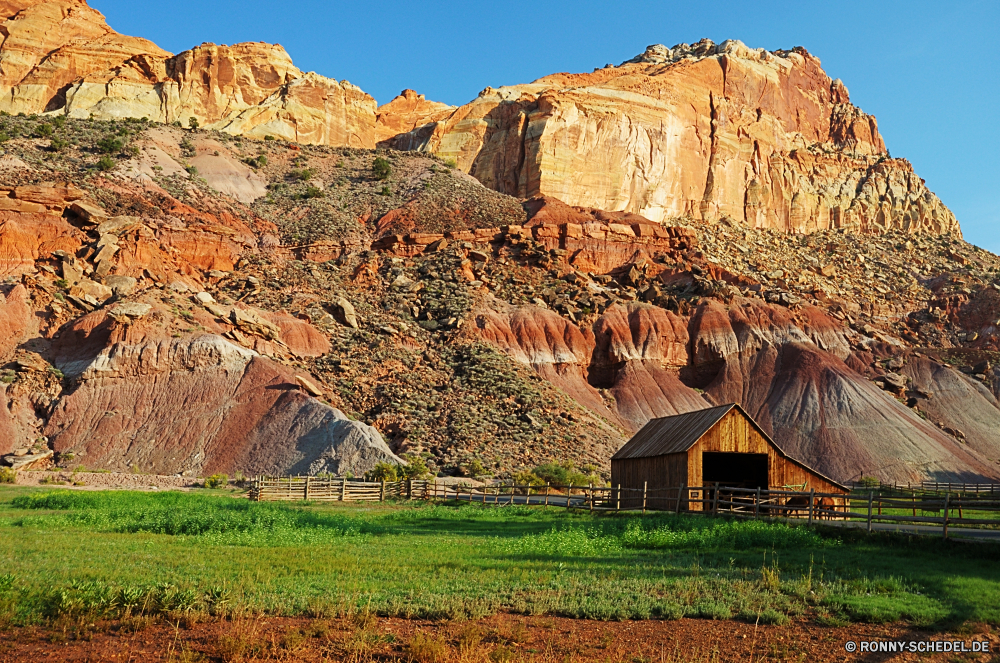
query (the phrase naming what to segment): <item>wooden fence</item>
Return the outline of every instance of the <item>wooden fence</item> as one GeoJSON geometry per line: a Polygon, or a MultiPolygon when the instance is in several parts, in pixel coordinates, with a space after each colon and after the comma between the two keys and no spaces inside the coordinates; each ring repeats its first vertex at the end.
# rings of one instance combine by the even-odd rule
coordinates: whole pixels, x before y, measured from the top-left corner
{"type": "Polygon", "coordinates": [[[801,519],[809,523],[824,521],[852,521],[864,524],[870,532],[876,523],[889,523],[938,526],[946,538],[949,526],[994,527],[1000,524],[1000,499],[947,493],[940,495],[914,492],[897,495],[884,495],[873,489],[849,494],[728,487],[719,485],[652,489],[645,487],[641,489],[604,486],[535,486],[504,484],[476,487],[457,485],[449,486],[431,481],[367,482],[353,479],[300,477],[257,477],[251,480],[249,498],[258,501],[384,501],[388,499],[455,500],[491,506],[531,505],[571,508],[596,512],[619,511],[657,511],[722,514],[740,517],[801,519]]]}
{"type": "Polygon", "coordinates": [[[885,493],[936,493],[979,494],[1000,495],[1000,483],[979,483],[937,482],[926,481],[913,483],[884,483],[852,482],[853,492],[861,491],[866,492],[870,490],[885,493]]]}

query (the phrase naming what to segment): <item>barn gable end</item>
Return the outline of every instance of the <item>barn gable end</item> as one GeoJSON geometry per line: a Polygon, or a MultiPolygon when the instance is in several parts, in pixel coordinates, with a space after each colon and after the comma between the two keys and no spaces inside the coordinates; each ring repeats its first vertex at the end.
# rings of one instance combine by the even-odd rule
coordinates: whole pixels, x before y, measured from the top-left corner
{"type": "MultiPolygon", "coordinates": [[[[848,489],[785,454],[738,404],[729,404],[690,413],[652,420],[612,457],[612,487],[649,490],[648,507],[676,508],[676,489],[671,496],[666,489],[681,487],[709,487],[717,483],[722,486],[786,490],[814,490],[827,493],[848,493],[848,489]]],[[[689,508],[700,510],[701,503],[691,501],[689,508]]],[[[691,494],[693,501],[700,495],[691,494]]]]}

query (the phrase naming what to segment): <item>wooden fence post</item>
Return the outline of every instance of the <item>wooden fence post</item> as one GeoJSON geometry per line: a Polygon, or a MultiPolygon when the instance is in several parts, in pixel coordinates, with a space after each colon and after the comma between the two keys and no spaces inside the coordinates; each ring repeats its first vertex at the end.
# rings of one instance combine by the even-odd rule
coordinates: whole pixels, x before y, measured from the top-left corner
{"type": "Polygon", "coordinates": [[[808,508],[808,524],[812,525],[814,517],[814,499],[815,489],[810,489],[809,501],[808,508]]]}
{"type": "Polygon", "coordinates": [[[647,490],[648,482],[644,481],[643,493],[642,506],[642,513],[645,514],[647,505],[647,490]]]}
{"type": "Polygon", "coordinates": [[[407,479],[406,482],[407,499],[411,500],[413,499],[412,492],[412,479],[407,479]]]}
{"type": "Polygon", "coordinates": [[[311,476],[306,476],[305,484],[304,489],[304,501],[309,501],[310,484],[311,476]]]}
{"type": "Polygon", "coordinates": [[[621,497],[621,486],[620,482],[617,486],[615,498],[616,498],[616,511],[620,511],[621,505],[620,507],[621,497]]]}
{"type": "Polygon", "coordinates": [[[593,483],[589,483],[589,511],[593,514],[594,506],[594,488],[593,483]]]}
{"type": "Polygon", "coordinates": [[[544,506],[547,508],[549,505],[550,483],[546,481],[545,495],[544,506]]]}
{"type": "Polygon", "coordinates": [[[681,510],[682,498],[687,488],[687,483],[682,483],[678,490],[677,502],[675,506],[675,513],[679,514],[681,510]]]}
{"type": "Polygon", "coordinates": [[[870,491],[868,500],[867,523],[867,529],[870,533],[872,530],[872,522],[873,508],[872,509],[873,502],[873,491],[870,491]]]}
{"type": "Polygon", "coordinates": [[[346,492],[347,478],[346,476],[342,478],[342,482],[340,496],[340,501],[345,501],[346,497],[346,492]]]}
{"type": "Polygon", "coordinates": [[[566,505],[566,509],[571,508],[571,504],[573,484],[570,482],[567,492],[566,505]]]}
{"type": "Polygon", "coordinates": [[[384,477],[381,481],[380,488],[380,501],[384,501],[385,499],[385,489],[386,483],[384,477]]]}
{"type": "Polygon", "coordinates": [[[754,514],[755,517],[759,517],[760,510],[761,488],[758,486],[756,490],[754,514]]]}
{"type": "Polygon", "coordinates": [[[948,535],[949,507],[949,503],[950,493],[946,492],[944,502],[943,532],[943,538],[947,539],[948,535]]]}
{"type": "Polygon", "coordinates": [[[719,486],[720,486],[719,482],[715,482],[714,486],[713,505],[713,512],[718,515],[719,497],[719,486]]]}

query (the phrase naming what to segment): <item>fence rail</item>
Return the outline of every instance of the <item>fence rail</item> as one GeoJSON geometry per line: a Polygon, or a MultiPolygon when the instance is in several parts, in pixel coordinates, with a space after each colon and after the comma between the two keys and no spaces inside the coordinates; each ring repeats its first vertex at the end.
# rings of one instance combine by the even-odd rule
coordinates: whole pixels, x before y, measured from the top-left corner
{"type": "Polygon", "coordinates": [[[982,497],[983,493],[937,493],[915,491],[886,495],[875,489],[857,490],[850,494],[721,486],[684,486],[665,488],[630,488],[618,486],[575,486],[499,484],[476,487],[457,485],[449,486],[432,481],[412,480],[392,482],[369,482],[351,479],[296,476],[292,477],[257,477],[251,480],[249,498],[256,501],[384,501],[388,499],[454,500],[493,506],[532,505],[581,509],[593,512],[620,511],[658,511],[723,514],[741,517],[802,519],[810,523],[823,520],[864,522],[870,532],[876,523],[922,524],[942,527],[942,535],[947,537],[949,526],[992,527],[1000,525],[1000,498],[982,497]]]}
{"type": "Polygon", "coordinates": [[[935,482],[929,481],[905,483],[891,483],[855,481],[850,484],[854,491],[865,491],[874,490],[880,492],[909,493],[935,493],[986,494],[1000,496],[1000,483],[971,483],[949,482],[935,482]]]}

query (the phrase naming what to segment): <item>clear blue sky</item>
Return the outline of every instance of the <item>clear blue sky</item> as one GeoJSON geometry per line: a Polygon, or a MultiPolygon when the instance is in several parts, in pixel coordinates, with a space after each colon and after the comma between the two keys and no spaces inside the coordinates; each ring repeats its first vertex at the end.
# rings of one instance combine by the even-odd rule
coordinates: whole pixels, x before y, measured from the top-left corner
{"type": "Polygon", "coordinates": [[[454,2],[296,0],[279,3],[257,0],[172,0],[168,2],[137,2],[133,0],[89,0],[118,32],[147,38],[175,53],[206,41],[229,44],[245,41],[264,41],[283,44],[299,68],[355,83],[382,103],[409,87],[432,99],[461,105],[485,87],[526,82],[559,71],[579,72],[628,59],[655,42],[670,45],[706,37],[718,42],[731,37],[770,50],[801,45],[820,58],[830,76],[844,80],[855,104],[875,115],[892,156],[905,157],[959,218],[967,240],[1000,254],[1000,52],[995,43],[1000,30],[1000,2],[925,1],[757,2],[599,2],[591,0],[496,3],[473,0],[454,2]]]}

